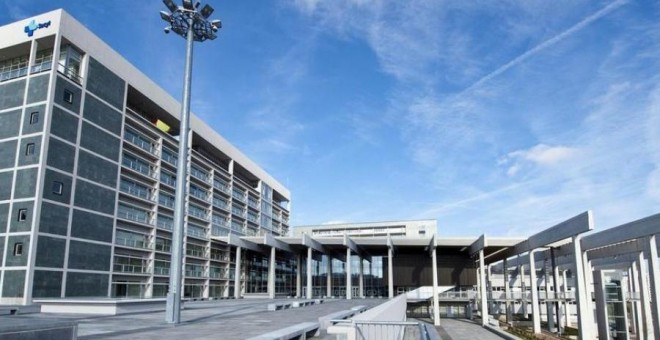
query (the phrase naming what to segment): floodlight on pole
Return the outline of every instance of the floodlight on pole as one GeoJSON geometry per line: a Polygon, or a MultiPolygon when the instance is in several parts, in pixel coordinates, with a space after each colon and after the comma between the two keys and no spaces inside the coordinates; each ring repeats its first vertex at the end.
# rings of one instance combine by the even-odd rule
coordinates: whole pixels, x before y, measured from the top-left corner
{"type": "Polygon", "coordinates": [[[167,323],[179,323],[182,292],[183,245],[186,187],[188,160],[188,151],[190,104],[192,77],[192,67],[193,41],[201,41],[217,39],[216,31],[220,28],[219,20],[207,21],[208,17],[213,13],[213,8],[208,5],[204,6],[201,13],[196,10],[200,4],[198,0],[193,7],[192,0],[183,0],[183,6],[179,7],[171,0],[162,0],[171,13],[161,10],[160,17],[170,25],[164,29],[165,33],[174,32],[186,39],[186,51],[183,96],[181,105],[178,161],[177,163],[174,222],[171,252],[170,276],[165,317],[167,323]]]}

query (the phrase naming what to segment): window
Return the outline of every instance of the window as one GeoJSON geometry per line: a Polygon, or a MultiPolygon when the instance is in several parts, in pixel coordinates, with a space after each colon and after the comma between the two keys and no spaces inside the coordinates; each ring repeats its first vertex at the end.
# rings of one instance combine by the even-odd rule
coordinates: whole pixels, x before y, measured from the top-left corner
{"type": "Polygon", "coordinates": [[[25,221],[27,218],[27,209],[19,209],[18,212],[17,220],[20,221],[25,221]]]}
{"type": "Polygon", "coordinates": [[[32,124],[37,124],[39,121],[39,112],[37,111],[33,112],[31,112],[30,117],[29,124],[34,125],[32,124]]]}
{"type": "Polygon", "coordinates": [[[25,151],[25,155],[34,155],[35,151],[35,143],[27,143],[25,151]]]}
{"type": "Polygon", "coordinates": [[[23,252],[23,243],[15,243],[14,246],[13,255],[16,256],[22,256],[23,252]]]}
{"type": "Polygon", "coordinates": [[[58,181],[53,181],[52,188],[52,190],[53,194],[62,196],[61,195],[63,194],[63,183],[58,181]]]}
{"type": "Polygon", "coordinates": [[[72,92],[66,89],[64,89],[63,100],[68,103],[71,104],[73,103],[74,95],[72,92]]]}
{"type": "Polygon", "coordinates": [[[424,235],[426,232],[426,230],[420,230],[418,231],[419,235],[424,235]]]}

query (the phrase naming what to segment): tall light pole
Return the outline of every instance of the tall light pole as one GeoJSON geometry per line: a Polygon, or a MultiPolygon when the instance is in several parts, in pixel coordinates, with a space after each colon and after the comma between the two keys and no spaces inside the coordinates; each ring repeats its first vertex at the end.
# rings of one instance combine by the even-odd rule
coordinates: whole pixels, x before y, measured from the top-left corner
{"type": "Polygon", "coordinates": [[[208,3],[199,12],[200,1],[183,0],[183,6],[176,5],[173,0],[162,0],[170,12],[162,11],[160,13],[162,19],[168,22],[170,26],[165,28],[165,33],[173,31],[186,39],[186,52],[183,95],[180,117],[181,123],[180,127],[179,146],[176,180],[176,188],[173,239],[172,243],[169,287],[167,296],[166,315],[166,323],[180,323],[180,312],[182,292],[182,281],[183,235],[185,211],[186,185],[188,158],[188,144],[190,101],[192,74],[193,41],[213,40],[217,37],[216,33],[221,26],[220,20],[207,20],[214,10],[208,3]]]}

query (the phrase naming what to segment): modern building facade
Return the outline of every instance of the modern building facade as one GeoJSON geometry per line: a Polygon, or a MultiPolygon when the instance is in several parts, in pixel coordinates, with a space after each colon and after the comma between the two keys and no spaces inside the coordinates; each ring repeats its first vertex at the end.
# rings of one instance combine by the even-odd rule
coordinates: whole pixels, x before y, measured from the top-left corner
{"type": "MultiPolygon", "coordinates": [[[[440,317],[480,315],[484,326],[493,317],[530,324],[531,333],[541,333],[541,319],[552,333],[576,327],[582,339],[624,338],[633,333],[638,339],[659,338],[660,326],[660,268],[656,235],[660,233],[660,214],[595,233],[592,214],[588,211],[529,237],[514,238],[472,237],[454,238],[440,237],[434,220],[380,222],[308,226],[288,230],[290,193],[286,188],[195,116],[191,119],[190,152],[184,247],[184,298],[199,298],[264,296],[331,297],[351,299],[357,297],[390,297],[409,291],[419,292],[414,308],[432,315],[437,323],[440,317]]],[[[0,27],[0,239],[0,304],[27,304],[44,299],[91,298],[153,298],[166,296],[169,277],[176,167],[183,161],[177,159],[179,103],[64,11],[58,10],[0,27]]]]}
{"type": "MultiPolygon", "coordinates": [[[[169,276],[174,200],[178,147],[179,103],[67,13],[57,10],[0,27],[0,198],[0,304],[29,304],[33,299],[81,297],[161,297],[166,295],[169,276]]],[[[227,244],[214,240],[214,236],[239,235],[286,235],[289,229],[290,191],[194,115],[191,122],[188,192],[186,198],[184,297],[213,297],[233,295],[234,281],[233,251],[227,244]]],[[[256,256],[247,268],[257,267],[262,261],[256,256]]]]}
{"type": "Polygon", "coordinates": [[[303,234],[307,234],[311,236],[318,236],[327,237],[348,235],[352,237],[379,237],[388,236],[399,237],[403,236],[408,237],[429,237],[436,234],[437,224],[437,220],[408,220],[406,221],[372,222],[358,223],[343,223],[318,225],[296,226],[292,233],[297,237],[303,234]]]}

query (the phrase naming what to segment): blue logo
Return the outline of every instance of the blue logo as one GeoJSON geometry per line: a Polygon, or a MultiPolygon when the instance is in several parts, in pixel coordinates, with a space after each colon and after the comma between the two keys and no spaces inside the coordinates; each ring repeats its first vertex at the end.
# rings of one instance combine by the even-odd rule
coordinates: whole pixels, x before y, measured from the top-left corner
{"type": "Polygon", "coordinates": [[[34,19],[24,28],[24,32],[27,33],[28,37],[32,37],[35,31],[39,29],[47,28],[50,26],[51,22],[52,21],[48,21],[44,23],[41,23],[37,24],[34,19]]]}

